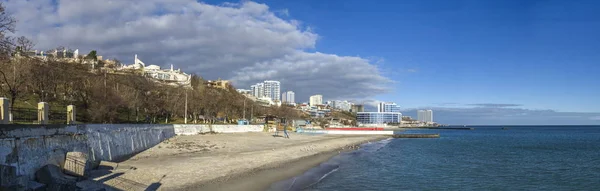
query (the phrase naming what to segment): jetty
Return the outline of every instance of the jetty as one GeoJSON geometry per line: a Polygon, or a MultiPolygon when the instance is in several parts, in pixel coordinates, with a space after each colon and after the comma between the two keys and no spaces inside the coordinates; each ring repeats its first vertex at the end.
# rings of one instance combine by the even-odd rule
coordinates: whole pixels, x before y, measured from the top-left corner
{"type": "Polygon", "coordinates": [[[440,134],[396,134],[394,135],[390,135],[394,138],[440,138],[440,134]]]}

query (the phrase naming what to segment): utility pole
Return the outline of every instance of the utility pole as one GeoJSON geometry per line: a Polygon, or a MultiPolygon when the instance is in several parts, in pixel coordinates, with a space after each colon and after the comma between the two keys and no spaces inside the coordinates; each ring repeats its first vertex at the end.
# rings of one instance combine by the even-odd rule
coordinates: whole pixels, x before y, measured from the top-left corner
{"type": "Polygon", "coordinates": [[[243,115],[243,119],[246,120],[245,115],[246,109],[245,111],[246,107],[246,102],[247,96],[244,100],[244,104],[243,115]]]}
{"type": "Polygon", "coordinates": [[[185,115],[184,119],[184,123],[187,124],[187,115],[188,101],[187,88],[185,91],[185,112],[184,110],[185,115]]]}

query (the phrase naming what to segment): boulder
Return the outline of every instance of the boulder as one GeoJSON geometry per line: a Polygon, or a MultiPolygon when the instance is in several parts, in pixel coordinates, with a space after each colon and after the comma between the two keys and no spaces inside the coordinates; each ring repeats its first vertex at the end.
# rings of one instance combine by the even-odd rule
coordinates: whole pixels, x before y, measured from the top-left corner
{"type": "Polygon", "coordinates": [[[86,154],[82,152],[67,152],[63,168],[66,174],[80,177],[84,177],[89,170],[90,170],[91,165],[87,160],[87,154],[86,154]]]}
{"type": "Polygon", "coordinates": [[[48,185],[46,190],[77,190],[76,181],[77,180],[62,173],[61,168],[55,165],[50,164],[41,168],[40,170],[36,171],[35,176],[38,182],[48,185]]]}
{"type": "Polygon", "coordinates": [[[0,165],[0,187],[8,187],[13,185],[17,183],[17,175],[16,171],[17,171],[15,166],[4,165],[0,165]]]}

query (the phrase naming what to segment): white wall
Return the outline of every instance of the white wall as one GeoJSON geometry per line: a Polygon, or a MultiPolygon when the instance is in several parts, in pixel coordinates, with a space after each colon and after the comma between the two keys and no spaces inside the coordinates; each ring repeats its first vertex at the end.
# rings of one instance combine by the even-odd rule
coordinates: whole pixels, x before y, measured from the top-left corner
{"type": "Polygon", "coordinates": [[[265,126],[261,125],[206,125],[184,124],[174,125],[174,130],[176,135],[193,135],[212,132],[219,133],[233,133],[256,132],[262,132],[265,126]]]}
{"type": "Polygon", "coordinates": [[[263,132],[263,125],[165,125],[139,124],[87,124],[85,125],[4,125],[0,130],[0,164],[13,166],[17,167],[17,174],[33,177],[36,170],[47,164],[53,164],[61,166],[67,153],[72,151],[88,153],[89,161],[120,161],[154,146],[163,141],[177,135],[190,135],[210,132],[212,126],[212,131],[219,133],[263,132]]]}

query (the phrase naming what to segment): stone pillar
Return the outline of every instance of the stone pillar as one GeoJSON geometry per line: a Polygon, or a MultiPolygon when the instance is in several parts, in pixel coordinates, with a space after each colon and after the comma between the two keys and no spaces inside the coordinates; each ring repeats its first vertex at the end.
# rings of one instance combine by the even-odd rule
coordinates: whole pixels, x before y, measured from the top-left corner
{"type": "Polygon", "coordinates": [[[6,98],[2,97],[1,99],[0,97],[0,124],[9,124],[10,120],[9,102],[10,101],[6,98]]]}
{"type": "Polygon", "coordinates": [[[76,115],[75,106],[73,105],[68,105],[67,108],[67,124],[75,124],[76,120],[76,115]]]}
{"type": "Polygon", "coordinates": [[[49,110],[48,103],[44,102],[39,102],[38,105],[38,124],[48,124],[49,120],[48,118],[48,114],[49,110]]]}

